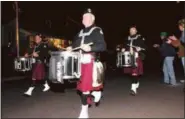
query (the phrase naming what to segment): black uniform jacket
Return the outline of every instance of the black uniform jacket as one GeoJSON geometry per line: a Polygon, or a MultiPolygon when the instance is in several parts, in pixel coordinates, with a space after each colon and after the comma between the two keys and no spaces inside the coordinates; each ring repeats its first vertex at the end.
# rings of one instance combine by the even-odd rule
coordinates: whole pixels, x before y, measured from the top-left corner
{"type": "MultiPolygon", "coordinates": [[[[91,44],[91,49],[90,53],[93,53],[96,57],[97,58],[99,57],[100,53],[104,52],[105,50],[106,52],[106,44],[105,42],[103,33],[101,28],[97,27],[94,25],[91,26],[83,29],[77,34],[77,35],[73,41],[72,46],[73,48],[78,47],[81,45],[81,40],[82,42],[83,36],[80,34],[84,34],[91,33],[88,35],[84,36],[84,44],[87,44],[92,42],[93,44],[92,46],[91,44]]],[[[84,50],[83,53],[85,53],[84,50]]]]}
{"type": "Polygon", "coordinates": [[[33,53],[34,52],[38,52],[39,57],[38,55],[38,57],[34,57],[37,59],[35,60],[39,60],[43,62],[45,62],[43,61],[47,58],[49,49],[48,50],[48,45],[44,43],[39,43],[41,44],[37,44],[33,47],[35,48],[28,49],[28,53],[29,55],[33,53]]]}
{"type": "Polygon", "coordinates": [[[127,37],[124,43],[124,49],[125,47],[128,51],[129,50],[129,46],[127,45],[130,45],[131,41],[133,41],[132,44],[134,46],[135,46],[145,49],[145,50],[141,50],[139,53],[139,54],[143,60],[144,58],[145,60],[146,52],[146,48],[147,48],[145,44],[145,38],[139,34],[135,34],[137,35],[129,36],[127,37]]]}

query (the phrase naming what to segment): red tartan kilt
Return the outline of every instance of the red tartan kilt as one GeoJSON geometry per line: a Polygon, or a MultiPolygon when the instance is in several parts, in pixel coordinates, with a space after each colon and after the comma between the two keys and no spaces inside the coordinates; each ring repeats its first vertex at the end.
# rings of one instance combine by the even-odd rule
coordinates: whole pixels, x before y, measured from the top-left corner
{"type": "Polygon", "coordinates": [[[97,87],[92,87],[92,83],[90,87],[90,85],[88,86],[83,86],[81,81],[78,81],[77,84],[77,90],[82,91],[80,92],[93,91],[98,91],[103,89],[103,84],[97,87]]]}
{"type": "Polygon", "coordinates": [[[36,79],[37,80],[41,80],[45,78],[45,67],[43,63],[36,63],[33,65],[32,74],[32,78],[36,79]]]}
{"type": "Polygon", "coordinates": [[[123,72],[126,74],[133,74],[142,75],[143,73],[143,63],[141,58],[140,57],[136,59],[136,61],[138,65],[136,68],[128,67],[127,69],[127,67],[123,69],[123,72]]]}
{"type": "Polygon", "coordinates": [[[85,64],[81,64],[81,77],[79,81],[77,83],[77,90],[82,91],[80,92],[84,92],[96,90],[101,90],[103,87],[103,85],[97,86],[99,87],[94,87],[92,86],[93,82],[93,68],[94,58],[92,58],[91,61],[91,63],[85,64]]]}

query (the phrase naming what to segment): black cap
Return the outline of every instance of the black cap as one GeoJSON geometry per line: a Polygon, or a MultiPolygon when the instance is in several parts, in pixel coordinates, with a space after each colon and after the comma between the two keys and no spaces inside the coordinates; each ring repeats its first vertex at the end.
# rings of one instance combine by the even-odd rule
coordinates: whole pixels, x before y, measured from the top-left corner
{"type": "Polygon", "coordinates": [[[128,28],[136,28],[137,30],[137,26],[134,24],[133,24],[128,28]]]}
{"type": "Polygon", "coordinates": [[[39,33],[36,33],[35,36],[39,36],[42,40],[43,39],[45,38],[43,34],[39,33]]]}
{"type": "Polygon", "coordinates": [[[89,13],[93,15],[94,15],[91,9],[89,8],[85,10],[84,13],[85,14],[89,13]]]}
{"type": "Polygon", "coordinates": [[[36,33],[35,36],[39,36],[42,37],[42,34],[40,33],[36,33]]]}

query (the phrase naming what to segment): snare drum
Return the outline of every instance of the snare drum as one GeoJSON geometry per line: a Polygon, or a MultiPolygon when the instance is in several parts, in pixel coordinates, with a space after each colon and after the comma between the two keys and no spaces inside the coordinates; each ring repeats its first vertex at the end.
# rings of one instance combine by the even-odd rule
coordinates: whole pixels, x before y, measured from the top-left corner
{"type": "Polygon", "coordinates": [[[132,54],[128,51],[123,51],[125,52],[118,52],[117,55],[117,67],[133,67],[131,66],[137,65],[136,60],[137,57],[138,59],[138,52],[134,52],[134,55],[130,55],[132,54]]]}
{"type": "Polygon", "coordinates": [[[30,71],[32,68],[32,63],[30,59],[31,58],[21,57],[17,57],[19,58],[15,58],[14,62],[14,66],[16,67],[14,67],[16,71],[21,71],[25,72],[26,71],[30,71]]]}
{"type": "Polygon", "coordinates": [[[80,53],[78,52],[59,51],[55,52],[51,52],[51,57],[49,63],[49,80],[50,80],[55,83],[64,83],[64,79],[72,79],[79,78],[80,76],[80,53]]]}
{"type": "Polygon", "coordinates": [[[29,59],[31,64],[32,64],[36,63],[36,59],[32,57],[30,58],[29,59]]]}

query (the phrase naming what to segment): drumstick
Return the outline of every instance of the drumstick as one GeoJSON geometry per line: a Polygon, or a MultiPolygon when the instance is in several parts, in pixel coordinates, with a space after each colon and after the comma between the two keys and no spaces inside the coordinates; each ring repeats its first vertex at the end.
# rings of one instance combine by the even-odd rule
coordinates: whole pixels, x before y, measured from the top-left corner
{"type": "Polygon", "coordinates": [[[66,50],[66,48],[58,47],[60,51],[61,50],[66,50]]]}
{"type": "MultiPolygon", "coordinates": [[[[74,51],[72,50],[77,50],[81,48],[81,46],[77,47],[71,50],[74,51]]],[[[88,45],[89,46],[93,44],[92,42],[89,43],[85,45],[88,45]]]]}
{"type": "MultiPolygon", "coordinates": [[[[134,48],[137,48],[139,46],[132,46],[128,44],[127,45],[134,48]]],[[[141,50],[146,50],[142,48],[141,48],[141,50]]]]}
{"type": "MultiPolygon", "coordinates": [[[[41,51],[38,51],[34,53],[39,53],[41,51]]],[[[32,56],[32,54],[31,54],[27,56],[32,56]]]]}

